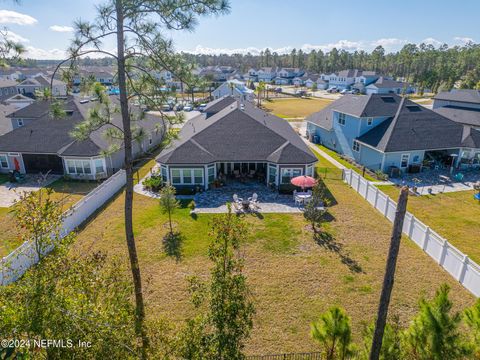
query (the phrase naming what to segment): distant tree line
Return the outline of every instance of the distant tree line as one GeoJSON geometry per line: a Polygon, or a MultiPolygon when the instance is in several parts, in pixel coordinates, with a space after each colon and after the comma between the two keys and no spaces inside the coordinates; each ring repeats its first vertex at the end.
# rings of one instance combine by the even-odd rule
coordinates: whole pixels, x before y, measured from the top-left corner
{"type": "Polygon", "coordinates": [[[463,46],[449,47],[445,44],[437,48],[423,43],[419,45],[406,43],[400,51],[389,53],[381,46],[376,47],[373,51],[367,52],[362,50],[351,52],[334,48],[330,52],[317,51],[313,50],[309,53],[294,49],[288,54],[279,54],[268,49],[262,51],[259,55],[247,54],[234,54],[206,55],[184,54],[187,60],[200,66],[217,65],[224,65],[237,67],[242,71],[246,71],[250,68],[267,67],[298,67],[314,73],[328,73],[335,72],[345,69],[353,69],[374,70],[384,75],[396,78],[402,78],[423,88],[427,88],[437,91],[458,86],[464,88],[473,88],[480,87],[480,69],[478,65],[480,61],[480,44],[469,43],[463,46]]]}

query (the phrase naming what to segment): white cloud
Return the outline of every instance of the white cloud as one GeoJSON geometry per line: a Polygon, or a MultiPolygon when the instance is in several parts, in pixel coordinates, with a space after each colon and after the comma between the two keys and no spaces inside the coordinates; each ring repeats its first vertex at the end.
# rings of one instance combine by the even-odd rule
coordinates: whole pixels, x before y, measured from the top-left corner
{"type": "Polygon", "coordinates": [[[29,40],[20,35],[13,32],[9,30],[4,31],[5,34],[7,39],[18,43],[24,43],[29,42],[29,40]]]}
{"type": "Polygon", "coordinates": [[[425,39],[420,42],[428,45],[432,45],[436,47],[440,46],[444,44],[444,42],[438,40],[431,37],[429,37],[425,39]]]}
{"type": "Polygon", "coordinates": [[[0,24],[7,24],[28,25],[32,25],[38,22],[36,19],[28,15],[8,10],[0,10],[0,24]]]}
{"type": "Polygon", "coordinates": [[[372,42],[373,47],[381,46],[387,49],[405,45],[408,41],[403,39],[393,38],[383,38],[372,42]]]}
{"type": "Polygon", "coordinates": [[[66,51],[64,50],[56,49],[44,50],[46,49],[37,48],[33,46],[27,46],[25,50],[26,50],[24,54],[22,54],[23,59],[24,58],[29,58],[41,60],[58,60],[65,59],[66,57],[66,51]]]}
{"type": "Polygon", "coordinates": [[[57,32],[73,32],[74,30],[74,28],[69,26],[53,25],[48,28],[51,30],[57,32]]]}
{"type": "Polygon", "coordinates": [[[454,40],[460,43],[465,44],[472,42],[473,43],[475,42],[473,38],[467,37],[454,37],[454,40]]]}

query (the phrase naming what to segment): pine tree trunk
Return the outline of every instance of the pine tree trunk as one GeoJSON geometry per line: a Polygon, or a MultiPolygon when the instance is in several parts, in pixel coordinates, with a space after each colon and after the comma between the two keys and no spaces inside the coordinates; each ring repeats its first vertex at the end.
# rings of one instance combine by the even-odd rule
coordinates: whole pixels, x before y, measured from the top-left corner
{"type": "Polygon", "coordinates": [[[124,165],[126,173],[126,184],[124,213],[125,221],[125,232],[134,287],[135,293],[136,311],[135,328],[137,336],[141,337],[142,343],[141,359],[145,359],[148,345],[148,338],[144,326],[145,312],[142,287],[141,276],[135,241],[133,230],[133,216],[132,212],[133,204],[133,166],[132,143],[132,137],[126,89],[125,63],[124,50],[124,35],[123,26],[124,17],[122,4],[122,0],[116,0],[117,30],[117,52],[118,80],[120,96],[120,104],[124,137],[124,165]]]}
{"type": "Polygon", "coordinates": [[[393,227],[390,246],[387,261],[381,296],[378,311],[374,334],[372,341],[372,345],[369,360],[377,360],[379,359],[387,316],[390,299],[394,283],[394,279],[397,259],[399,251],[402,232],[408,197],[408,188],[404,186],[401,190],[397,206],[393,227]]]}

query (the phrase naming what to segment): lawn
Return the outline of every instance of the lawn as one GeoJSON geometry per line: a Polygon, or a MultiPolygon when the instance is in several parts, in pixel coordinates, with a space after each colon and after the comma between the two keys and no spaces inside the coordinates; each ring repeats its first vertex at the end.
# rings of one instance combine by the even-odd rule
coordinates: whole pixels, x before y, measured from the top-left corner
{"type": "MultiPolygon", "coordinates": [[[[98,185],[97,183],[93,182],[67,181],[60,179],[46,187],[54,191],[52,198],[60,203],[63,209],[66,209],[81,199],[81,198],[98,185]]],[[[12,208],[0,208],[0,257],[5,256],[16,248],[21,242],[19,230],[15,227],[15,220],[11,212],[12,208]]]]}
{"type": "MultiPolygon", "coordinates": [[[[315,240],[301,214],[279,214],[247,215],[243,217],[251,230],[248,239],[241,247],[241,253],[245,258],[245,269],[256,309],[253,334],[247,345],[247,354],[260,354],[311,351],[317,349],[309,334],[310,323],[318,318],[319,314],[335,304],[343,306],[352,317],[354,337],[358,341],[364,322],[373,321],[380,291],[392,224],[382,216],[341,180],[339,170],[322,158],[319,163],[319,174],[328,169],[325,181],[334,199],[331,209],[332,221],[324,227],[331,236],[330,246],[315,240]]],[[[152,318],[164,317],[179,322],[194,311],[188,297],[186,275],[207,276],[210,264],[207,258],[208,233],[213,214],[200,214],[194,218],[190,216],[185,201],[174,215],[175,226],[183,235],[180,260],[166,256],[161,240],[166,231],[166,216],[160,211],[157,200],[134,194],[134,228],[142,273],[145,279],[147,315],[152,318]]],[[[391,307],[391,314],[398,314],[405,325],[416,311],[420,295],[432,296],[441,283],[448,283],[453,289],[451,295],[457,309],[471,305],[475,299],[471,295],[409,240],[403,239],[391,307]]],[[[101,250],[109,254],[115,254],[128,261],[123,228],[123,195],[120,195],[80,232],[72,251],[87,252],[101,250]]]]}
{"type": "Polygon", "coordinates": [[[1,184],[5,183],[9,181],[9,176],[6,174],[0,174],[0,184],[1,184]]]}
{"type": "MultiPolygon", "coordinates": [[[[340,155],[336,152],[325,147],[325,146],[317,144],[316,146],[320,149],[322,150],[332,157],[344,166],[349,169],[352,169],[358,173],[362,174],[363,170],[360,168],[352,164],[340,157],[340,155]]],[[[371,176],[367,173],[366,172],[364,178],[370,181],[379,181],[379,180],[371,176]]]]}
{"type": "Polygon", "coordinates": [[[332,102],[331,100],[314,98],[282,98],[280,99],[276,99],[269,101],[262,101],[263,106],[277,116],[288,119],[291,118],[295,119],[304,118],[311,114],[321,110],[332,102]]]}
{"type": "MultiPolygon", "coordinates": [[[[460,191],[460,192],[437,194],[416,197],[411,195],[408,200],[408,210],[411,212],[419,219],[467,255],[478,264],[480,264],[480,248],[479,244],[480,238],[480,206],[479,202],[473,199],[474,191],[460,191]]],[[[380,186],[379,189],[395,199],[398,195],[398,189],[393,186],[380,186]]]]}

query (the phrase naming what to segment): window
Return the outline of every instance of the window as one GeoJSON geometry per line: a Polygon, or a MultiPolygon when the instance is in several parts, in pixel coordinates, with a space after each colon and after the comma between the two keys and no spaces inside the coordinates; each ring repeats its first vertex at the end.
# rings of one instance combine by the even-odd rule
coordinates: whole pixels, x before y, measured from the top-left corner
{"type": "Polygon", "coordinates": [[[302,169],[298,168],[284,168],[282,169],[281,170],[281,183],[284,184],[289,184],[291,179],[291,178],[296,177],[302,175],[302,169]]]}
{"type": "Polygon", "coordinates": [[[276,165],[272,165],[270,164],[268,168],[269,170],[269,177],[268,179],[269,183],[276,183],[277,173],[277,169],[276,165]]]}
{"type": "Polygon", "coordinates": [[[400,167],[402,168],[406,168],[408,165],[410,154],[402,154],[401,157],[401,162],[400,167]]]}
{"type": "Polygon", "coordinates": [[[208,183],[212,183],[215,179],[215,165],[209,165],[208,168],[208,183]]]}
{"type": "Polygon", "coordinates": [[[168,182],[168,172],[167,167],[162,165],[161,168],[161,173],[162,179],[164,182],[168,182]]]}
{"type": "Polygon", "coordinates": [[[358,141],[354,140],[353,142],[353,146],[352,147],[353,151],[358,152],[360,151],[360,145],[358,141]]]}
{"type": "Polygon", "coordinates": [[[306,171],[306,175],[309,176],[313,177],[314,175],[314,169],[313,165],[309,165],[308,167],[307,165],[306,171]]]}
{"type": "Polygon", "coordinates": [[[373,118],[367,118],[367,126],[371,126],[373,123],[373,118]]]}
{"type": "Polygon", "coordinates": [[[338,123],[341,125],[345,125],[345,114],[343,113],[339,113],[338,116],[338,123]]]}
{"type": "Polygon", "coordinates": [[[95,168],[95,172],[98,173],[104,173],[105,171],[103,163],[103,159],[95,159],[94,162],[95,168]]]}
{"type": "Polygon", "coordinates": [[[8,168],[8,159],[6,155],[0,155],[0,167],[3,168],[8,168]]]}
{"type": "Polygon", "coordinates": [[[68,159],[66,162],[67,169],[69,174],[77,175],[90,174],[92,173],[90,160],[77,160],[68,159]]]}
{"type": "Polygon", "coordinates": [[[25,124],[24,123],[23,119],[17,119],[17,124],[20,128],[21,127],[25,124]]]}
{"type": "MultiPolygon", "coordinates": [[[[203,184],[203,169],[171,169],[171,183],[174,185],[192,185],[194,184],[199,185],[203,184]]],[[[166,178],[166,168],[162,168],[162,177],[166,178]],[[165,174],[163,170],[163,169],[165,169],[165,174]]]]}
{"type": "Polygon", "coordinates": [[[152,145],[152,137],[150,134],[149,139],[149,145],[152,145]]]}

